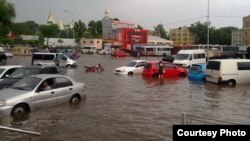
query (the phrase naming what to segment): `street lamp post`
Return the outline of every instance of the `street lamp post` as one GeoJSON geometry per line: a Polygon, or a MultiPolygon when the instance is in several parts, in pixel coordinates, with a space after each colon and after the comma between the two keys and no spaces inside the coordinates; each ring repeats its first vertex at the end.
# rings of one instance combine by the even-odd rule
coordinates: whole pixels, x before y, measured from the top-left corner
{"type": "Polygon", "coordinates": [[[72,28],[73,32],[73,45],[75,49],[75,44],[74,31],[74,14],[71,12],[67,10],[65,10],[63,11],[72,15],[73,29],[72,28]]]}
{"type": "Polygon", "coordinates": [[[208,7],[207,11],[208,9],[207,13],[208,11],[207,15],[208,13],[207,18],[207,62],[209,59],[209,26],[210,28],[209,24],[210,26],[209,15],[209,0],[208,1],[208,7]]]}

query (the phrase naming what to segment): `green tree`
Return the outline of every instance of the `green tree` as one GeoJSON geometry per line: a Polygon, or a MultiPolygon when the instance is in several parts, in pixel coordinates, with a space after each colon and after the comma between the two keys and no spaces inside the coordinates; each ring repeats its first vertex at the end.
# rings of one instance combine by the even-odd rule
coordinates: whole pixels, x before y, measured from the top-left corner
{"type": "Polygon", "coordinates": [[[8,2],[5,0],[0,0],[0,25],[9,25],[11,22],[12,24],[12,22],[16,15],[14,6],[13,4],[8,2]]]}
{"type": "Polygon", "coordinates": [[[44,25],[40,26],[39,30],[40,30],[41,35],[42,35],[47,38],[47,45],[48,47],[49,39],[50,38],[54,37],[54,38],[58,37],[58,34],[60,30],[59,29],[57,25],[51,24],[53,25],[44,25]]]}
{"type": "Polygon", "coordinates": [[[60,43],[61,46],[63,42],[63,41],[64,40],[60,39],[56,42],[60,43]]]}
{"type": "Polygon", "coordinates": [[[1,26],[0,24],[0,36],[1,36],[5,37],[9,32],[9,27],[7,26],[1,26]]]}
{"type": "Polygon", "coordinates": [[[161,38],[167,39],[167,33],[162,24],[158,24],[155,28],[155,32],[159,33],[161,38]]]}
{"type": "Polygon", "coordinates": [[[113,21],[121,21],[117,18],[114,18],[113,21]]]}
{"type": "Polygon", "coordinates": [[[96,38],[101,38],[102,36],[102,22],[103,21],[99,20],[96,22],[96,26],[97,30],[96,28],[97,34],[96,38]]]}
{"type": "Polygon", "coordinates": [[[79,21],[74,23],[74,30],[76,34],[75,35],[76,42],[79,42],[81,38],[82,38],[84,33],[87,29],[86,24],[85,26],[85,22],[84,24],[80,19],[79,21]]]}
{"type": "Polygon", "coordinates": [[[214,33],[210,36],[213,36],[210,38],[214,39],[210,42],[213,44],[229,45],[231,44],[231,38],[232,30],[236,30],[239,28],[228,26],[230,27],[223,27],[216,30],[215,33],[214,33]]]}
{"type": "Polygon", "coordinates": [[[92,38],[92,36],[90,32],[89,31],[85,31],[83,35],[83,38],[92,38]]]}
{"type": "MultiPolygon", "coordinates": [[[[205,23],[201,23],[200,21],[198,22],[197,22],[193,24],[192,23],[190,28],[189,26],[189,29],[191,33],[194,37],[195,43],[198,44],[206,44],[207,42],[207,25],[206,21],[205,23]]],[[[212,30],[209,31],[213,32],[212,30]]]]}
{"type": "Polygon", "coordinates": [[[88,31],[91,33],[92,37],[96,38],[100,38],[102,35],[102,22],[100,21],[93,21],[93,20],[89,22],[88,27],[88,31]]]}
{"type": "Polygon", "coordinates": [[[28,22],[19,23],[15,23],[10,26],[10,29],[14,34],[19,35],[35,35],[37,31],[37,29],[39,26],[38,24],[33,21],[26,21],[28,22]]]}
{"type": "Polygon", "coordinates": [[[138,29],[142,30],[144,28],[142,26],[138,25],[137,25],[136,29],[138,29]]]}
{"type": "MultiPolygon", "coordinates": [[[[209,30],[209,43],[212,44],[216,44],[227,45],[231,44],[231,31],[237,29],[236,27],[225,27],[217,29],[214,27],[210,27],[209,30]]],[[[189,29],[191,33],[195,38],[195,43],[198,44],[207,44],[207,22],[203,23],[199,22],[195,22],[197,23],[191,24],[191,27],[189,29]]]]}

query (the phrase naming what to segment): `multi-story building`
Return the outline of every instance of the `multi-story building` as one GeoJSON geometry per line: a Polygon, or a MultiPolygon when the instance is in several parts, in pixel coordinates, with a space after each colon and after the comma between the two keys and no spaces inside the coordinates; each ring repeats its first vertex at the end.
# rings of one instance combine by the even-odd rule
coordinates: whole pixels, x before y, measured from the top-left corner
{"type": "Polygon", "coordinates": [[[241,30],[234,30],[232,31],[231,40],[231,44],[234,45],[241,45],[243,40],[242,33],[244,32],[241,30]]]}
{"type": "Polygon", "coordinates": [[[239,30],[233,30],[232,33],[231,38],[232,36],[231,40],[231,44],[234,45],[250,45],[250,15],[249,15],[245,17],[243,17],[243,28],[239,30]]]}
{"type": "Polygon", "coordinates": [[[173,45],[191,45],[195,43],[194,38],[191,34],[191,33],[188,28],[189,27],[181,27],[174,29],[170,29],[169,35],[170,41],[171,39],[173,41],[173,45]]]}
{"type": "Polygon", "coordinates": [[[249,16],[243,17],[243,44],[248,45],[250,45],[250,14],[249,16]]]}

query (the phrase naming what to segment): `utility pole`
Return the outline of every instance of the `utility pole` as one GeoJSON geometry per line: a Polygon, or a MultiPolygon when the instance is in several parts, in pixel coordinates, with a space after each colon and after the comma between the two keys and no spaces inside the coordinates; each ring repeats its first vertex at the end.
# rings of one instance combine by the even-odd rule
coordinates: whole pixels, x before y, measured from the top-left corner
{"type": "Polygon", "coordinates": [[[208,7],[207,11],[208,9],[207,14],[207,62],[209,59],[209,26],[210,28],[209,24],[210,26],[209,15],[209,0],[208,1],[208,7]]]}
{"type": "Polygon", "coordinates": [[[73,44],[75,50],[75,44],[74,31],[74,14],[71,12],[67,10],[64,10],[65,13],[68,13],[72,15],[73,29],[72,27],[73,33],[73,44]]]}

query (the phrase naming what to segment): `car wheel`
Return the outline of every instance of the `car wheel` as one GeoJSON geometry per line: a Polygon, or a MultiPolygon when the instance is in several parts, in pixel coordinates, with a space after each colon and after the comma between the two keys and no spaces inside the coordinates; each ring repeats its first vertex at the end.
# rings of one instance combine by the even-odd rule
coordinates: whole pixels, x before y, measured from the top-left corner
{"type": "Polygon", "coordinates": [[[234,87],[236,84],[235,80],[228,80],[228,84],[230,87],[234,87]]]}
{"type": "Polygon", "coordinates": [[[69,101],[71,105],[72,103],[74,105],[75,104],[79,104],[81,101],[81,97],[78,95],[73,95],[70,99],[69,101]]]}
{"type": "Polygon", "coordinates": [[[72,68],[72,66],[71,65],[67,65],[66,68],[72,68]]]}
{"type": "Polygon", "coordinates": [[[179,76],[181,78],[185,78],[186,76],[186,74],[184,73],[180,73],[179,76]]]}
{"type": "Polygon", "coordinates": [[[11,116],[16,117],[27,115],[29,111],[29,109],[26,105],[22,104],[18,104],[20,105],[17,105],[12,109],[11,116]]]}
{"type": "Polygon", "coordinates": [[[131,76],[133,75],[133,72],[128,72],[128,75],[131,76]]]}

